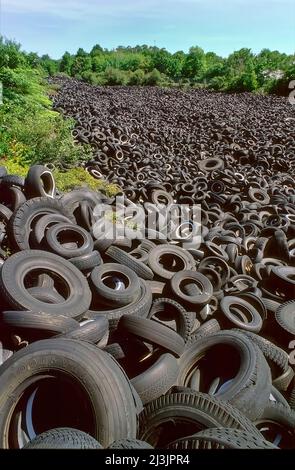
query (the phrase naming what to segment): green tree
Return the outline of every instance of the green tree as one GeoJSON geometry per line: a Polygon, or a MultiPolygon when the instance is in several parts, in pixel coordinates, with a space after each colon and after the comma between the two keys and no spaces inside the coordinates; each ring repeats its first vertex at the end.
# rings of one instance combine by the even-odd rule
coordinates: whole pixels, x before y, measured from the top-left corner
{"type": "Polygon", "coordinates": [[[71,75],[71,69],[73,62],[73,58],[70,53],[66,51],[62,57],[60,62],[59,69],[60,72],[65,73],[68,75],[71,75]]]}
{"type": "Polygon", "coordinates": [[[189,51],[189,53],[186,57],[183,67],[183,76],[192,79],[199,79],[205,71],[206,65],[206,59],[205,54],[203,49],[199,47],[192,47],[189,51]]]}

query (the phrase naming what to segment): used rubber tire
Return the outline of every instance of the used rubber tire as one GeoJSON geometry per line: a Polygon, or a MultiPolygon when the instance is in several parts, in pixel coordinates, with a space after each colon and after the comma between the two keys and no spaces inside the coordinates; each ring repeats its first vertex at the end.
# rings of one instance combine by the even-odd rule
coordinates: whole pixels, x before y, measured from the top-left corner
{"type": "MultiPolygon", "coordinates": [[[[12,413],[24,392],[33,383],[37,383],[42,377],[54,374],[61,374],[68,377],[82,388],[85,399],[89,402],[92,418],[91,433],[105,448],[116,440],[128,437],[136,438],[136,414],[135,403],[130,383],[122,369],[111,356],[91,344],[68,339],[51,339],[36,342],[17,352],[0,367],[0,385],[1,389],[0,406],[0,447],[5,449],[18,447],[19,443],[8,441],[9,431],[12,425],[12,413]]],[[[79,406],[76,402],[75,407],[79,406]]]]}
{"type": "Polygon", "coordinates": [[[114,330],[118,325],[119,319],[124,315],[134,315],[140,317],[147,317],[152,304],[152,293],[150,287],[142,280],[140,280],[140,290],[139,297],[135,301],[128,305],[117,309],[102,311],[88,311],[85,315],[86,318],[91,319],[95,318],[98,316],[104,315],[109,321],[110,330],[114,330]]]}
{"type": "Polygon", "coordinates": [[[6,311],[1,313],[1,322],[13,329],[14,333],[25,330],[33,330],[33,332],[46,332],[53,335],[58,334],[66,333],[79,327],[79,323],[72,318],[62,315],[56,315],[39,312],[23,311],[6,311]]]}
{"type": "Polygon", "coordinates": [[[168,298],[159,298],[154,301],[151,309],[149,313],[148,318],[153,319],[170,327],[171,320],[175,321],[177,333],[183,338],[186,343],[189,339],[195,320],[195,314],[192,312],[187,312],[180,304],[173,300],[168,298]],[[157,317],[160,315],[160,318],[157,317]],[[167,319],[165,318],[167,315],[167,319]]]}
{"type": "Polygon", "coordinates": [[[106,263],[93,269],[90,276],[91,281],[96,293],[103,301],[107,305],[118,307],[129,305],[137,299],[140,288],[140,283],[137,274],[129,268],[129,267],[114,263],[106,263]],[[104,282],[111,278],[108,284],[104,282]],[[119,287],[123,284],[124,288],[119,287]]]}
{"type": "Polygon", "coordinates": [[[176,271],[187,271],[195,269],[195,261],[192,255],[186,250],[182,248],[177,246],[167,245],[160,245],[153,249],[149,252],[148,263],[153,272],[158,276],[164,279],[170,279],[174,276],[176,271]],[[178,260],[178,268],[177,265],[177,260],[176,263],[176,269],[174,266],[174,270],[165,269],[160,263],[160,259],[164,257],[171,262],[175,262],[175,259],[178,260]]]}
{"type": "Polygon", "coordinates": [[[65,223],[67,224],[71,223],[71,220],[63,215],[59,214],[55,213],[57,214],[51,214],[45,215],[38,220],[33,229],[33,233],[34,243],[38,248],[40,246],[44,238],[47,228],[55,224],[61,223],[65,223]]]}
{"type": "Polygon", "coordinates": [[[111,444],[108,448],[109,449],[115,449],[119,450],[128,449],[135,449],[139,450],[144,449],[154,449],[151,445],[146,442],[135,439],[122,439],[111,444]]]}
{"type": "Polygon", "coordinates": [[[154,275],[150,268],[140,261],[136,259],[131,255],[127,253],[116,246],[112,246],[107,249],[106,254],[111,258],[117,262],[128,267],[134,271],[138,276],[145,280],[153,280],[154,275]]]}
{"type": "Polygon", "coordinates": [[[255,333],[259,332],[262,328],[263,325],[263,321],[257,310],[248,302],[244,299],[236,296],[227,296],[221,299],[220,306],[222,312],[225,317],[224,322],[227,326],[234,326],[241,329],[255,333]]]}
{"type": "Polygon", "coordinates": [[[145,407],[139,418],[138,438],[146,441],[155,447],[164,448],[171,442],[178,438],[184,437],[184,431],[182,426],[177,426],[178,423],[191,423],[186,432],[199,432],[204,429],[219,427],[229,427],[244,430],[259,436],[260,434],[253,423],[237,409],[228,403],[202,393],[198,393],[187,390],[183,392],[168,394],[157,399],[145,406],[145,407]],[[172,430],[171,435],[169,432],[169,425],[172,430]]]}
{"type": "Polygon", "coordinates": [[[11,218],[10,218],[8,226],[8,234],[15,249],[20,250],[25,250],[30,249],[30,244],[29,240],[33,222],[42,215],[53,214],[61,214],[75,224],[75,219],[66,209],[60,201],[46,197],[34,198],[24,203],[16,210],[11,218]]]}
{"type": "Polygon", "coordinates": [[[108,333],[109,327],[107,319],[103,316],[101,317],[97,317],[96,319],[85,322],[81,325],[70,330],[68,330],[62,335],[63,337],[77,340],[82,341],[86,341],[90,343],[96,344],[100,342],[103,337],[108,333]]]}
{"type": "Polygon", "coordinates": [[[75,318],[81,317],[89,308],[91,300],[91,292],[86,279],[77,268],[67,261],[57,255],[43,251],[35,250],[28,250],[19,252],[9,257],[5,262],[2,267],[0,275],[0,287],[2,295],[13,309],[39,311],[46,313],[60,314],[75,318]],[[61,303],[55,304],[51,304],[39,301],[29,294],[25,286],[24,281],[27,274],[37,270],[43,271],[46,270],[52,275],[56,276],[65,283],[67,298],[61,303]]]}
{"type": "Polygon", "coordinates": [[[25,180],[25,193],[28,199],[38,197],[45,197],[54,198],[56,194],[56,187],[54,178],[51,172],[47,167],[40,165],[32,165],[29,170],[27,176],[25,180]]]}
{"type": "Polygon", "coordinates": [[[210,281],[202,274],[197,272],[191,271],[181,271],[173,276],[171,280],[171,287],[174,294],[180,299],[191,304],[203,305],[209,302],[213,295],[213,287],[210,281]],[[196,292],[191,295],[184,293],[181,288],[183,282],[187,281],[192,282],[193,286],[197,285],[196,292]]]}
{"type": "Polygon", "coordinates": [[[84,432],[71,428],[55,428],[57,429],[52,429],[39,435],[34,439],[24,446],[23,449],[103,449],[102,445],[92,437],[84,432]]]}
{"type": "Polygon", "coordinates": [[[212,348],[217,347],[218,354],[221,354],[218,348],[232,348],[238,353],[239,361],[235,365],[237,372],[225,391],[221,391],[216,394],[217,398],[228,401],[243,412],[247,416],[251,419],[254,420],[260,417],[268,403],[271,390],[271,374],[270,369],[260,349],[249,339],[245,335],[230,331],[223,331],[198,340],[186,349],[180,360],[180,371],[178,379],[178,385],[182,386],[186,386],[199,360],[212,348]]]}
{"type": "Polygon", "coordinates": [[[102,260],[100,253],[97,251],[93,251],[90,253],[86,254],[86,255],[73,258],[71,258],[68,260],[82,272],[86,271],[90,271],[94,269],[96,267],[101,265],[103,261],[102,260]]]}
{"type": "Polygon", "coordinates": [[[180,450],[219,449],[278,449],[278,448],[261,437],[254,435],[242,430],[227,428],[210,428],[197,434],[172,442],[167,448],[170,450],[175,449],[180,450]]]}
{"type": "Polygon", "coordinates": [[[146,404],[158,398],[168,392],[169,389],[176,383],[179,371],[179,365],[175,357],[168,353],[161,355],[149,368],[139,375],[130,380],[141,399],[143,404],[146,404]]]}
{"type": "Polygon", "coordinates": [[[185,344],[183,338],[173,330],[164,325],[157,323],[152,320],[131,315],[125,315],[120,318],[118,328],[134,335],[144,340],[162,348],[173,354],[177,357],[181,356],[184,350],[185,344]]]}
{"type": "Polygon", "coordinates": [[[47,247],[51,251],[58,255],[67,259],[83,256],[89,254],[93,251],[94,245],[91,235],[84,229],[78,225],[58,223],[48,229],[45,234],[45,239],[47,247]],[[73,243],[78,246],[71,248],[67,246],[68,243],[73,243]]]}

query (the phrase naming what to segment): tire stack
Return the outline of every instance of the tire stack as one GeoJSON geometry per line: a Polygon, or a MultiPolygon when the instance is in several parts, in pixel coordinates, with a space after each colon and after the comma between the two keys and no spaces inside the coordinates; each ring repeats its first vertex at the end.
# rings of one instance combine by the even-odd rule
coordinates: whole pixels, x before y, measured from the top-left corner
{"type": "MultiPolygon", "coordinates": [[[[257,166],[218,152],[211,158],[200,158],[187,167],[190,156],[179,158],[166,173],[170,179],[159,177],[157,158],[150,158],[148,165],[154,165],[158,176],[138,184],[136,165],[122,186],[119,201],[128,217],[137,202],[168,206],[174,203],[201,204],[202,231],[200,244],[193,246],[181,237],[171,240],[154,228],[147,229],[145,239],[132,238],[135,227],[129,228],[125,237],[112,236],[104,231],[105,224],[99,208],[106,207],[114,214],[107,226],[117,225],[116,200],[85,188],[60,195],[49,168],[38,165],[32,166],[25,179],[7,173],[4,167],[0,168],[1,269],[0,273],[1,321],[0,338],[2,346],[0,373],[0,448],[100,448],[123,449],[295,448],[295,399],[294,362],[289,354],[295,335],[295,257],[295,187],[292,172],[292,150],[295,139],[285,139],[284,158],[276,147],[270,155],[258,155],[257,166]],[[284,161],[284,172],[272,172],[284,161]]],[[[69,98],[78,90],[78,99],[86,98],[90,92],[87,86],[72,82],[65,85],[69,98]]],[[[285,130],[289,127],[285,105],[279,99],[271,98],[284,113],[285,130]]],[[[88,111],[89,134],[98,117],[91,118],[94,109],[88,111]]],[[[227,134],[231,143],[231,130],[223,128],[222,142],[227,134]]],[[[72,107],[78,109],[77,101],[72,98],[72,107]]]]}

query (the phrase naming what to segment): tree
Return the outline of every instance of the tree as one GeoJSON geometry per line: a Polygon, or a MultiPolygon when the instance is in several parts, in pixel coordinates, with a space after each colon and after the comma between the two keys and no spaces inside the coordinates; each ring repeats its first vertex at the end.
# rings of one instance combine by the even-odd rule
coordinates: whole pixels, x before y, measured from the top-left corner
{"type": "Polygon", "coordinates": [[[65,73],[69,75],[71,75],[71,69],[73,62],[73,58],[70,53],[66,51],[62,57],[59,67],[59,71],[65,73]]]}
{"type": "Polygon", "coordinates": [[[192,79],[196,79],[200,78],[205,70],[206,64],[206,59],[205,54],[202,48],[198,47],[192,47],[189,51],[189,53],[186,57],[183,67],[183,76],[192,79]]]}
{"type": "Polygon", "coordinates": [[[93,57],[97,56],[98,54],[98,56],[102,54],[103,54],[103,49],[100,45],[96,44],[97,45],[93,46],[92,50],[90,51],[90,55],[93,57]]]}

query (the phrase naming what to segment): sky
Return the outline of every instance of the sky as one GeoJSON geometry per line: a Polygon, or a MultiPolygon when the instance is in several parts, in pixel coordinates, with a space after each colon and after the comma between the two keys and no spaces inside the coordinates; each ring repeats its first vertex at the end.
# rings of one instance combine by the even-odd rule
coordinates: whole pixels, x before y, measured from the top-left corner
{"type": "Polygon", "coordinates": [[[26,51],[33,51],[42,54],[48,53],[52,58],[60,58],[66,50],[74,54],[80,46],[89,51],[95,43],[110,49],[120,46],[143,44],[154,45],[165,48],[172,52],[183,49],[186,53],[190,47],[198,45],[206,51],[213,51],[223,56],[246,46],[256,52],[264,48],[290,53],[295,52],[295,13],[294,0],[112,0],[1,0],[0,31],[2,35],[20,42],[26,51]]]}

